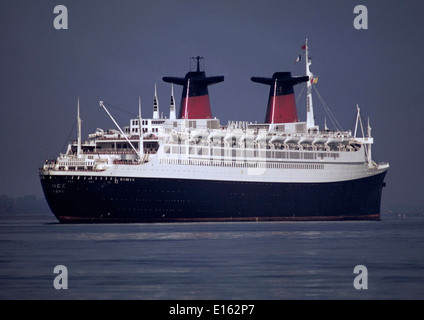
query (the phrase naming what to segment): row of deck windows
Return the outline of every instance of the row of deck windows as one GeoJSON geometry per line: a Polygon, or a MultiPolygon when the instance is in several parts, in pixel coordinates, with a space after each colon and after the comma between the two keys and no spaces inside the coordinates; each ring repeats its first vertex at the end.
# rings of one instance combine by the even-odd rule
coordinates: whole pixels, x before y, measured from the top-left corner
{"type": "Polygon", "coordinates": [[[256,168],[279,169],[309,169],[313,170],[320,169],[320,170],[324,169],[324,164],[315,164],[293,163],[285,163],[263,162],[253,162],[231,161],[224,161],[202,160],[192,160],[170,159],[160,159],[160,164],[183,165],[207,166],[222,167],[228,167],[251,168],[256,168]]]}
{"type": "Polygon", "coordinates": [[[327,158],[331,158],[336,159],[340,157],[340,152],[299,152],[275,150],[265,150],[245,149],[215,148],[211,149],[204,147],[168,146],[164,147],[165,154],[186,154],[187,150],[190,155],[216,156],[221,157],[260,157],[268,159],[302,159],[313,160],[327,158]]]}

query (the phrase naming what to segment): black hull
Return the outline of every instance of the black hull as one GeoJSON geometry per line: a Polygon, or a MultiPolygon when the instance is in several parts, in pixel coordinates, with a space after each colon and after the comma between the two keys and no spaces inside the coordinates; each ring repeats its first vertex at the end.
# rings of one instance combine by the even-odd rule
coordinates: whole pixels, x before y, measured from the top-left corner
{"type": "Polygon", "coordinates": [[[370,177],[349,181],[325,183],[270,183],[177,179],[104,177],[88,176],[71,176],[41,175],[41,182],[49,207],[61,223],[108,223],[179,222],[210,221],[268,221],[349,220],[379,220],[381,197],[385,172],[370,177]]]}

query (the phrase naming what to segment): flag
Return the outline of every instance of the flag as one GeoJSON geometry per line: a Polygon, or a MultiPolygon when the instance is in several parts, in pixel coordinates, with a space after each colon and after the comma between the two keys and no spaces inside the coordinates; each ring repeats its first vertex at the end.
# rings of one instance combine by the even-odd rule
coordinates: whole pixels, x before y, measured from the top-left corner
{"type": "Polygon", "coordinates": [[[318,77],[313,77],[311,80],[311,84],[316,84],[318,81],[318,77]]]}
{"type": "Polygon", "coordinates": [[[306,44],[305,44],[300,48],[303,50],[307,49],[306,48],[306,44]]]}
{"type": "Polygon", "coordinates": [[[297,58],[295,62],[296,63],[300,61],[301,61],[301,53],[297,58]]]}

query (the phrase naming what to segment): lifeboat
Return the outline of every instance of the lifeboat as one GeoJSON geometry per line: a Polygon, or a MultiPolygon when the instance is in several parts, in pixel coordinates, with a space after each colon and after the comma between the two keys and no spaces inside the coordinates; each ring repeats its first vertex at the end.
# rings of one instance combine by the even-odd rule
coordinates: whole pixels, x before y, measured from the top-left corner
{"type": "Polygon", "coordinates": [[[192,130],[190,134],[192,139],[207,138],[209,136],[209,132],[208,132],[204,130],[192,130]]]}
{"type": "Polygon", "coordinates": [[[225,135],[224,140],[228,142],[230,140],[234,138],[237,140],[238,140],[242,137],[243,133],[241,131],[237,132],[239,131],[231,131],[229,132],[225,135]]]}
{"type": "Polygon", "coordinates": [[[277,142],[283,143],[286,140],[287,136],[285,135],[275,135],[271,138],[270,142],[272,143],[277,142]]]}
{"type": "Polygon", "coordinates": [[[314,142],[314,137],[305,136],[301,137],[301,138],[298,143],[301,144],[312,144],[313,140],[314,142]]]}
{"type": "Polygon", "coordinates": [[[301,138],[302,137],[294,135],[291,135],[287,136],[287,137],[284,142],[285,144],[292,143],[298,143],[301,138]]]}
{"type": "Polygon", "coordinates": [[[329,137],[326,143],[327,145],[330,144],[338,144],[343,142],[343,138],[341,137],[329,137]]]}
{"type": "Polygon", "coordinates": [[[320,136],[322,137],[315,137],[312,143],[313,145],[318,144],[324,144],[328,141],[328,137],[324,137],[320,136]]]}

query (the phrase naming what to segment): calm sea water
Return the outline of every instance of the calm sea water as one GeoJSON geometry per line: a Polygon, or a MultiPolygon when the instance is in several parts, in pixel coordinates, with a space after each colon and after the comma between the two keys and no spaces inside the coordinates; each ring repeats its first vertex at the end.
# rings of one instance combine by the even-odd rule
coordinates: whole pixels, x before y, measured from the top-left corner
{"type": "Polygon", "coordinates": [[[12,215],[0,217],[0,299],[215,299],[385,299],[424,299],[424,216],[410,216],[402,218],[391,216],[377,222],[284,222],[149,224],[77,225],[61,225],[51,216],[12,215]],[[56,290],[52,283],[58,274],[53,273],[55,265],[65,265],[68,271],[68,289],[56,290]],[[353,285],[356,276],[353,272],[355,265],[363,265],[367,268],[368,289],[356,290],[353,285]]]}

